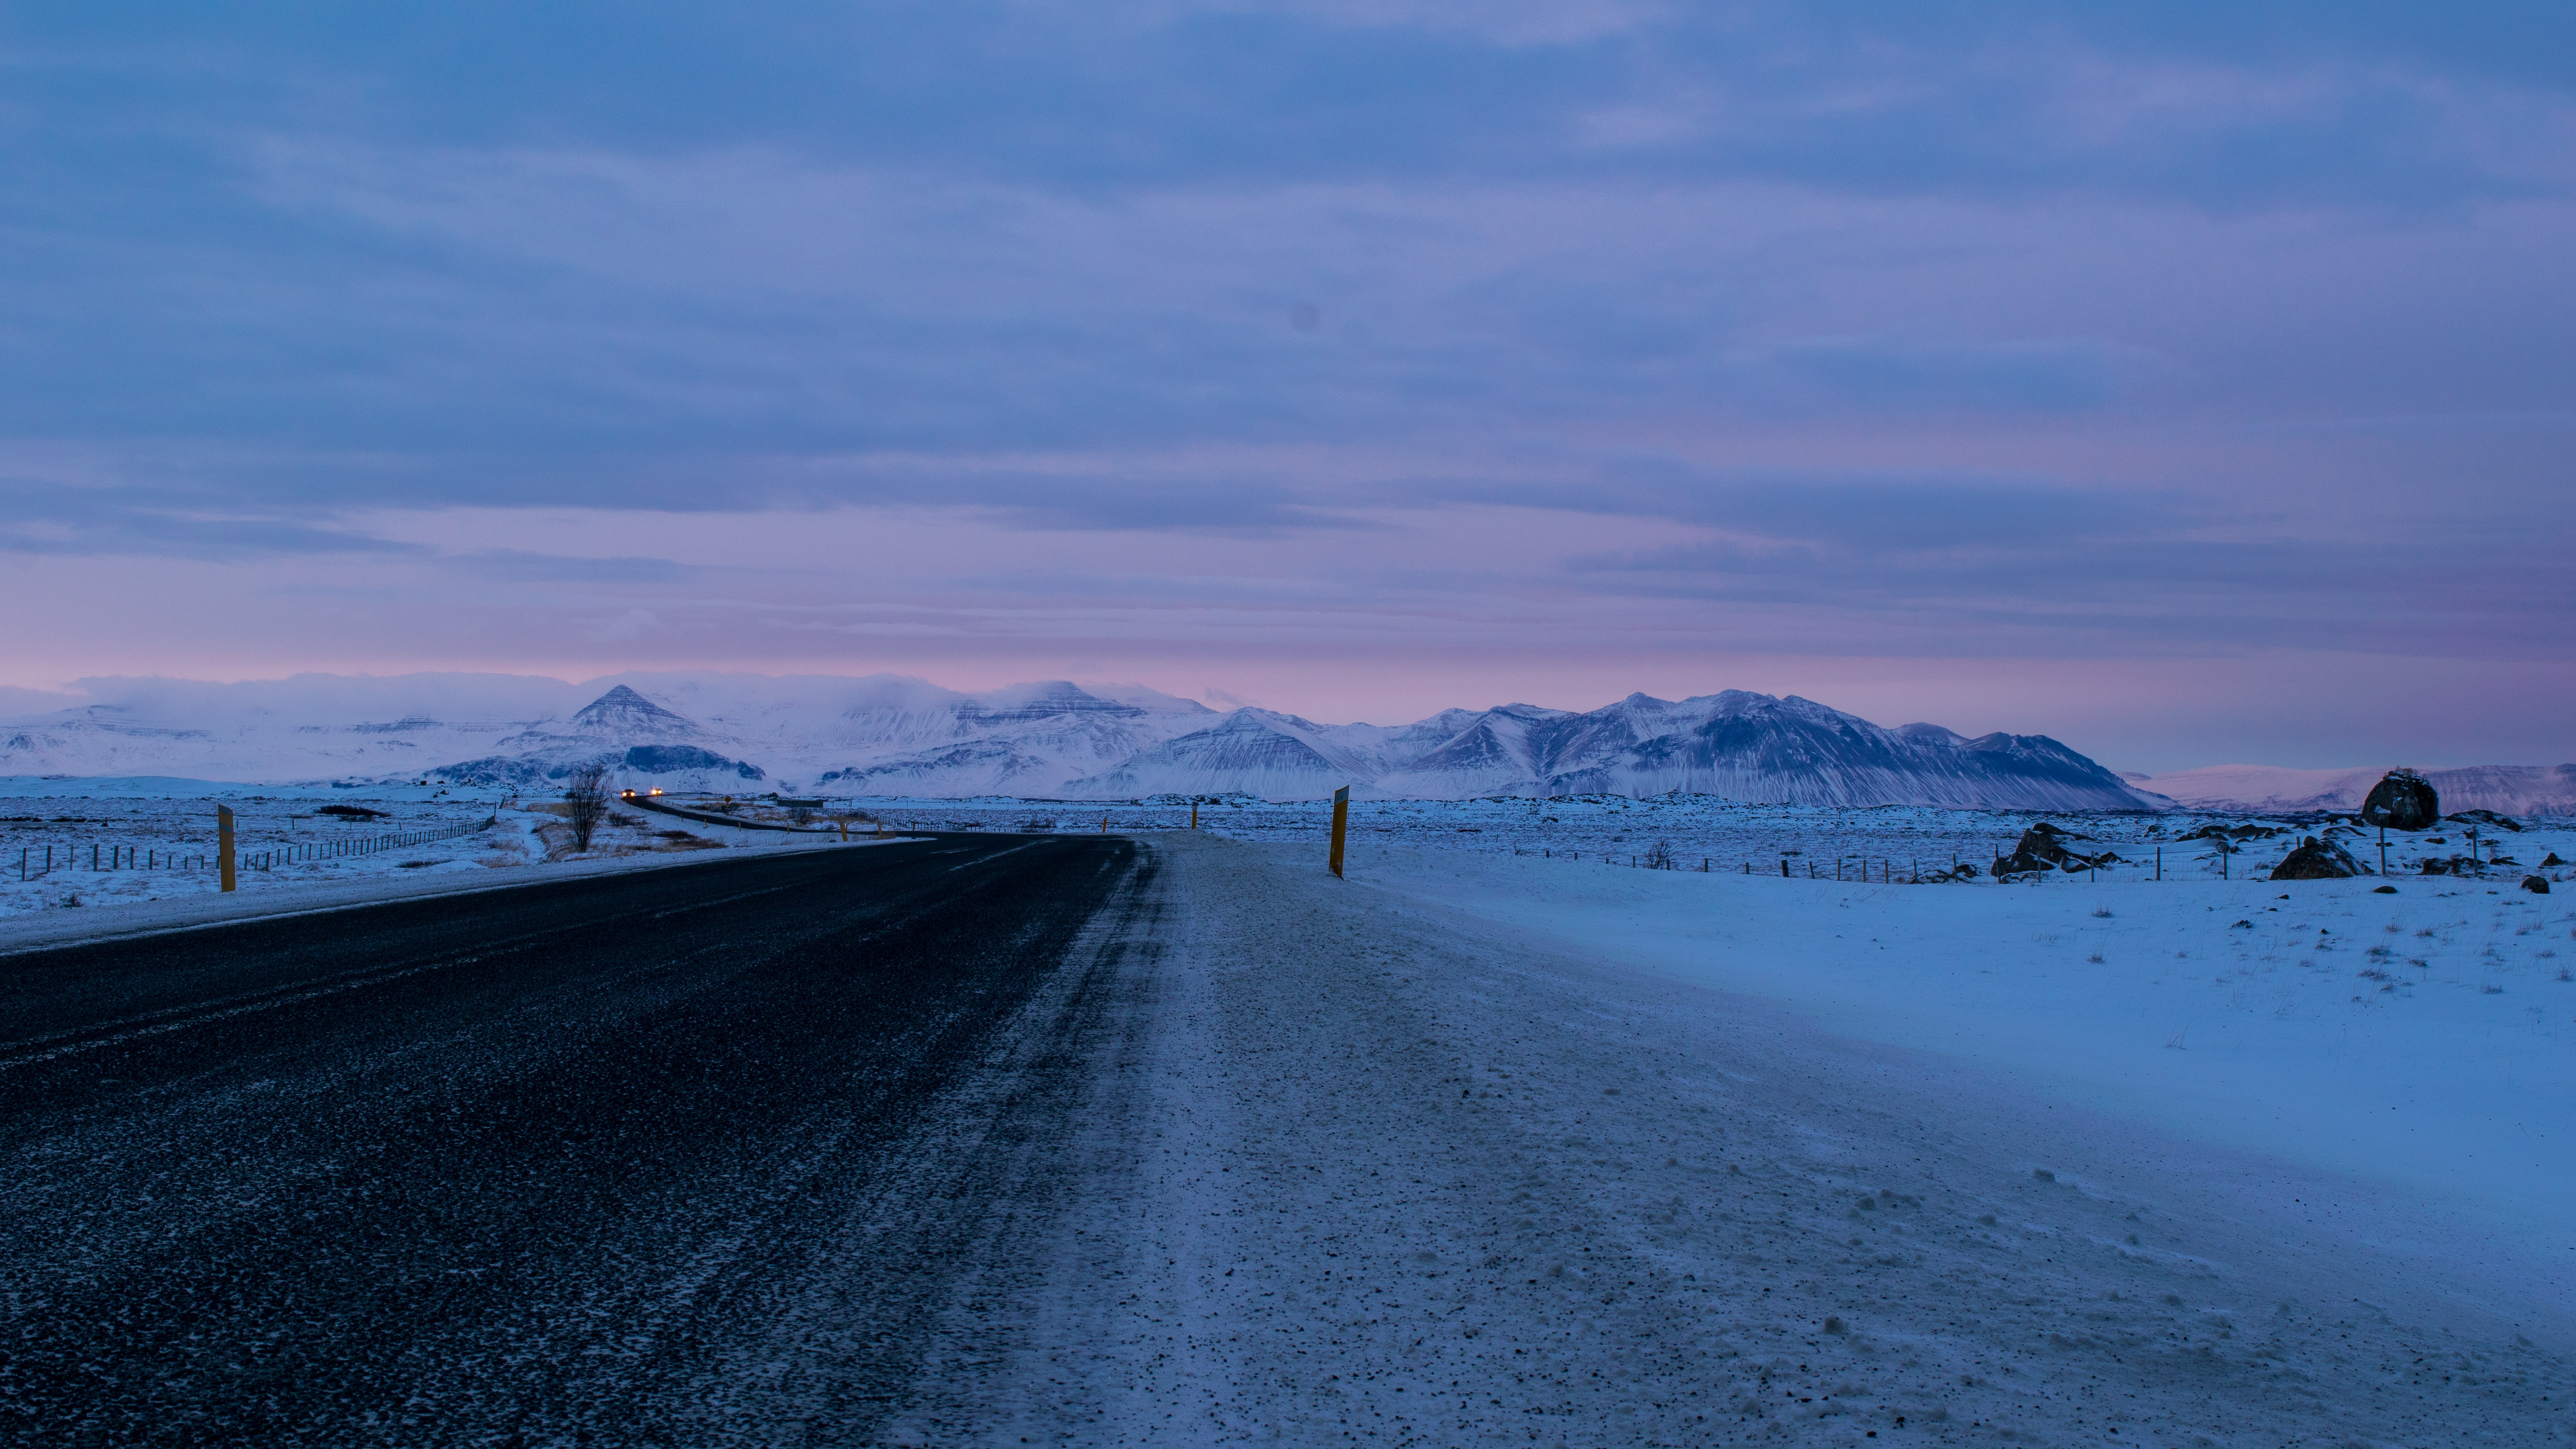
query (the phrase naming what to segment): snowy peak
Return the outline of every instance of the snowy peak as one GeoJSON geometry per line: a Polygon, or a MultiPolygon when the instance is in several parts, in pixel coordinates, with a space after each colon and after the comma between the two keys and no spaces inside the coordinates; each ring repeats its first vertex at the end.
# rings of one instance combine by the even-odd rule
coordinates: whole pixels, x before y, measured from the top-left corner
{"type": "Polygon", "coordinates": [[[1246,708],[1228,713],[1212,726],[1159,743],[1112,770],[1070,782],[1065,789],[1070,795],[1125,797],[1167,793],[1207,794],[1234,791],[1274,798],[1301,798],[1324,794],[1353,781],[1363,766],[1310,721],[1265,710],[1246,708]]]}
{"type": "Polygon", "coordinates": [[[1762,803],[1833,805],[1913,804],[1969,808],[2064,809],[2147,808],[2154,803],[2099,766],[2045,737],[1994,735],[1970,742],[1939,726],[1919,725],[1892,731],[1804,698],[1726,691],[1669,704],[1641,694],[1559,726],[1558,749],[1533,787],[1545,793],[1657,794],[1704,793],[1762,803]]]}
{"type": "Polygon", "coordinates": [[[1018,686],[979,697],[958,709],[960,721],[990,726],[1011,724],[1071,715],[1094,715],[1123,718],[1139,717],[1146,712],[1135,705],[1101,698],[1065,681],[1018,686]]]}
{"type": "Polygon", "coordinates": [[[694,721],[659,706],[628,686],[618,685],[576,712],[568,723],[566,734],[621,742],[666,741],[701,738],[708,733],[694,721]]]}

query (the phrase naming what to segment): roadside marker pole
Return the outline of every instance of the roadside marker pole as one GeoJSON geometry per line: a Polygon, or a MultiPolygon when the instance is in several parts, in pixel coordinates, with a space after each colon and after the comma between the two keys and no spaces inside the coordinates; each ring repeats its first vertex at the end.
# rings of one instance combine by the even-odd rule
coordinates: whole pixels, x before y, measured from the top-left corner
{"type": "Polygon", "coordinates": [[[1333,798],[1333,810],[1328,869],[1338,878],[1344,878],[1344,857],[1350,787],[1344,786],[1336,789],[1333,798]]]}
{"type": "Polygon", "coordinates": [[[219,890],[223,892],[234,892],[237,887],[234,813],[228,806],[218,805],[219,890]]]}
{"type": "Polygon", "coordinates": [[[1198,829],[1198,804],[1194,801],[1191,808],[1190,829],[1194,831],[1198,829]]]}

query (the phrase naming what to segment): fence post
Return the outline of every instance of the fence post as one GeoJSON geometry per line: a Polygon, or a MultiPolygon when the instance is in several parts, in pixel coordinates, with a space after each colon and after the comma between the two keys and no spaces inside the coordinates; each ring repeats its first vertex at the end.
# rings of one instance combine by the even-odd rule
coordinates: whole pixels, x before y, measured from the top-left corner
{"type": "Polygon", "coordinates": [[[234,813],[228,806],[217,805],[220,891],[231,892],[237,889],[236,860],[236,843],[234,813]]]}
{"type": "Polygon", "coordinates": [[[1334,794],[1328,869],[1338,878],[1344,878],[1345,841],[1350,789],[1347,785],[1336,789],[1334,794]]]}

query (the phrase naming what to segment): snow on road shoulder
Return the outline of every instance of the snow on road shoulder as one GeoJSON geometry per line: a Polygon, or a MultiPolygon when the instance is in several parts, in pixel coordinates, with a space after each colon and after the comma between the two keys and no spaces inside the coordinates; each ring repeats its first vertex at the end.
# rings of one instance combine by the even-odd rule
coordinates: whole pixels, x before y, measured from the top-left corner
{"type": "MultiPolygon", "coordinates": [[[[533,865],[523,859],[504,863],[515,868],[463,870],[361,870],[302,879],[254,880],[232,895],[202,889],[169,896],[105,896],[82,908],[0,913],[0,955],[130,938],[252,920],[338,910],[434,896],[459,895],[564,881],[585,876],[676,868],[740,856],[738,851],[580,856],[533,865]]],[[[922,837],[890,836],[845,842],[798,839],[758,847],[770,855],[823,850],[850,850],[921,843],[922,837]]]]}
{"type": "MultiPolygon", "coordinates": [[[[159,788],[202,785],[202,781],[32,782],[57,789],[0,797],[0,941],[24,943],[124,933],[154,921],[219,919],[242,914],[245,898],[264,898],[257,910],[296,910],[286,897],[358,901],[513,884],[582,870],[641,868],[728,851],[808,848],[833,837],[677,818],[612,805],[586,850],[575,850],[560,801],[477,800],[426,789],[363,793],[228,786],[193,795],[159,788]],[[238,890],[220,893],[215,808],[218,798],[235,810],[238,890]],[[70,794],[73,785],[96,786],[96,794],[70,794]]],[[[749,818],[789,818],[757,801],[731,807],[749,818]]],[[[864,832],[847,844],[886,843],[864,832]]]]}
{"type": "Polygon", "coordinates": [[[2384,896],[2374,880],[1873,887],[1432,851],[1388,851],[1360,863],[1353,875],[1381,890],[1449,906],[1592,956],[1787,1005],[1834,1032],[1946,1054],[2065,1099],[2181,1135],[2356,1177],[2449,1210],[2427,1254],[2481,1262],[2505,1281],[2533,1273],[2564,1302],[2576,1292],[2576,922],[2564,897],[2527,895],[2505,882],[2409,877],[2384,896]]]}
{"type": "Polygon", "coordinates": [[[1793,1018],[1657,974],[1601,964],[1425,900],[1324,876],[1308,851],[1186,836],[1159,840],[1167,950],[1133,1051],[1115,1055],[1042,1266],[1046,1302],[974,1307],[1047,1327],[975,1369],[982,1386],[1014,1385],[1012,1435],[1052,1427],[1080,1443],[1314,1442],[1620,1444],[2078,1441],[2110,1443],[2564,1442],[2575,1382],[2548,1329],[2446,1293],[2405,1261],[2313,1228],[2302,1204],[2233,1192],[2198,1145],[2049,1101],[1922,1053],[1828,1036],[1793,1018]]]}

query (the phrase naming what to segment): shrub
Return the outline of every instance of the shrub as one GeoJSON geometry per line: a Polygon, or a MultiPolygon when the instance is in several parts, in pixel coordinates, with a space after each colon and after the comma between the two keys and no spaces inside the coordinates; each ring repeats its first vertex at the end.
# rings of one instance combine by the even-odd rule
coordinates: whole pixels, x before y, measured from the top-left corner
{"type": "Polygon", "coordinates": [[[576,851],[588,851],[594,833],[608,811],[607,768],[602,762],[582,765],[571,773],[565,795],[566,813],[576,851]]]}

